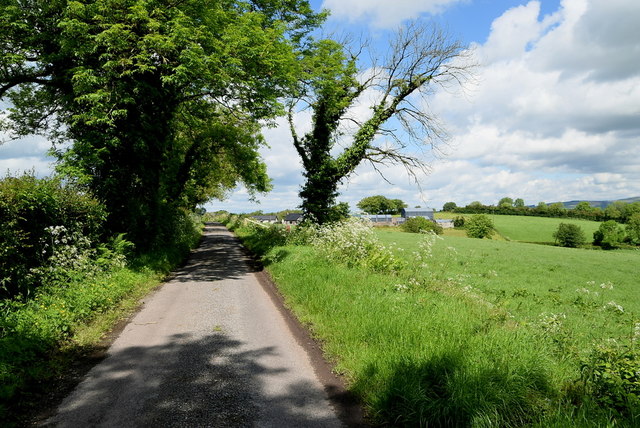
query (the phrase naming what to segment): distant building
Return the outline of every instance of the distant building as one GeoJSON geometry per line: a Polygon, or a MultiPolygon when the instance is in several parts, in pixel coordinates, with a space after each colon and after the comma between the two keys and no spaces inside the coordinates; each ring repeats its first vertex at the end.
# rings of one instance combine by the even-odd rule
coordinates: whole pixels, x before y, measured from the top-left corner
{"type": "Polygon", "coordinates": [[[252,217],[259,222],[265,223],[269,223],[273,224],[278,222],[277,216],[273,215],[257,215],[252,217]]]}
{"type": "Polygon", "coordinates": [[[285,225],[295,225],[299,224],[302,220],[302,216],[304,216],[300,213],[290,213],[285,216],[283,221],[285,225]]]}
{"type": "Polygon", "coordinates": [[[393,216],[391,215],[362,215],[361,218],[369,219],[372,223],[377,224],[392,224],[393,222],[393,216]]]}
{"type": "Polygon", "coordinates": [[[442,227],[444,229],[454,228],[454,223],[453,219],[435,219],[436,223],[442,227]]]}
{"type": "Polygon", "coordinates": [[[407,219],[415,217],[422,217],[427,218],[433,221],[435,221],[434,213],[434,209],[426,208],[403,208],[401,211],[402,218],[407,219]]]}

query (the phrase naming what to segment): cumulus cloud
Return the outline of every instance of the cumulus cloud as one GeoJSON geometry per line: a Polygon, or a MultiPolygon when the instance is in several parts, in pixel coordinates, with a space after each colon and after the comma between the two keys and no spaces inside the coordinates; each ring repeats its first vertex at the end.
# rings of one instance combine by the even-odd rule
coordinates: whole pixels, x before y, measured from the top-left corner
{"type": "Polygon", "coordinates": [[[397,0],[393,1],[385,0],[323,0],[323,7],[331,10],[332,16],[341,19],[352,21],[369,20],[373,26],[380,28],[392,28],[397,26],[404,20],[414,18],[426,13],[435,14],[441,13],[446,7],[463,0],[424,0],[420,1],[412,0],[397,0]]]}
{"type": "Polygon", "coordinates": [[[465,164],[467,174],[453,180],[468,198],[482,200],[478,182],[495,197],[511,188],[510,195],[543,200],[570,198],[612,198],[640,195],[640,167],[637,156],[640,139],[640,72],[640,33],[634,27],[640,18],[640,3],[632,1],[564,0],[556,13],[540,17],[540,3],[535,1],[510,9],[494,21],[486,44],[475,44],[475,54],[480,64],[477,87],[471,92],[471,103],[443,92],[437,95],[433,103],[435,111],[441,111],[455,130],[453,161],[465,164]],[[476,181],[464,181],[469,174],[476,177],[476,181]]]}

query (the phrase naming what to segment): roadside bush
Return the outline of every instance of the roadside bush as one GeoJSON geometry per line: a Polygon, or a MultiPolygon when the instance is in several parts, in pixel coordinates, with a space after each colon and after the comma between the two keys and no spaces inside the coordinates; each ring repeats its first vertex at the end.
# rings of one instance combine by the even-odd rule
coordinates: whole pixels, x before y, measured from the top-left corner
{"type": "Polygon", "coordinates": [[[360,267],[377,272],[393,272],[398,271],[404,267],[402,260],[396,257],[393,251],[383,245],[377,238],[370,223],[355,218],[351,218],[340,222],[322,225],[318,227],[315,235],[311,240],[311,244],[326,258],[331,261],[344,264],[350,267],[360,267]]]}
{"type": "Polygon", "coordinates": [[[597,404],[607,409],[613,409],[626,416],[638,417],[640,413],[640,354],[623,346],[612,344],[598,346],[582,364],[582,379],[587,393],[597,404]]]}
{"type": "Polygon", "coordinates": [[[416,233],[431,232],[438,234],[443,234],[443,228],[436,223],[424,217],[414,217],[406,220],[401,226],[402,230],[406,232],[412,233],[416,233]]]}
{"type": "Polygon", "coordinates": [[[466,220],[465,225],[466,233],[468,237],[483,239],[484,238],[489,238],[493,235],[494,231],[494,225],[492,220],[488,216],[483,214],[478,214],[480,215],[475,215],[470,218],[466,220]]]}
{"type": "Polygon", "coordinates": [[[40,284],[33,270],[46,264],[52,253],[47,250],[47,246],[61,244],[51,233],[55,230],[64,233],[65,244],[71,244],[70,240],[82,237],[90,243],[96,243],[100,241],[103,223],[106,217],[106,213],[102,205],[88,194],[63,183],[60,179],[54,178],[38,179],[29,173],[19,177],[8,176],[0,181],[0,254],[0,298],[13,298],[19,295],[29,296],[40,284]]]}
{"type": "Polygon", "coordinates": [[[560,223],[556,232],[554,232],[553,236],[556,241],[560,246],[574,248],[584,244],[586,240],[583,230],[577,225],[569,223],[560,223]]]}
{"type": "Polygon", "coordinates": [[[287,245],[309,245],[311,242],[317,231],[317,226],[311,223],[307,223],[292,227],[289,231],[286,241],[287,245]]]}
{"type": "Polygon", "coordinates": [[[284,226],[276,224],[268,225],[264,225],[245,220],[244,226],[242,226],[243,232],[241,238],[244,244],[253,252],[260,256],[263,256],[273,247],[285,245],[287,238],[287,232],[284,226]]]}
{"type": "Polygon", "coordinates": [[[610,220],[600,224],[600,226],[598,230],[593,233],[593,244],[608,249],[617,248],[624,239],[624,232],[620,225],[614,220],[610,220]]]}

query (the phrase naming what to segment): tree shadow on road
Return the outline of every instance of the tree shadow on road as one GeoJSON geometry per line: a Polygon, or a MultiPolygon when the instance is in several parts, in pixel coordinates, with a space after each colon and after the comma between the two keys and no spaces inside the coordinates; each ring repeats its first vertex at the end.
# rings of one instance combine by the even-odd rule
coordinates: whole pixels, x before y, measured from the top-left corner
{"type": "Polygon", "coordinates": [[[115,352],[89,373],[88,380],[80,384],[74,395],[78,401],[66,400],[59,409],[59,414],[46,422],[45,426],[105,426],[222,427],[271,426],[320,427],[335,426],[334,422],[322,409],[322,394],[306,381],[293,381],[280,391],[271,391],[262,378],[266,375],[285,374],[287,367],[267,367],[262,362],[276,352],[271,348],[248,349],[242,343],[230,339],[222,332],[215,332],[205,337],[195,338],[188,334],[173,335],[170,343],[148,347],[129,347],[115,352]]]}
{"type": "Polygon", "coordinates": [[[210,233],[226,229],[221,225],[207,225],[203,238],[198,248],[191,253],[185,266],[174,273],[173,279],[181,282],[196,281],[215,281],[225,279],[238,279],[250,272],[255,272],[261,269],[248,255],[243,249],[242,245],[236,237],[226,234],[210,233]]]}

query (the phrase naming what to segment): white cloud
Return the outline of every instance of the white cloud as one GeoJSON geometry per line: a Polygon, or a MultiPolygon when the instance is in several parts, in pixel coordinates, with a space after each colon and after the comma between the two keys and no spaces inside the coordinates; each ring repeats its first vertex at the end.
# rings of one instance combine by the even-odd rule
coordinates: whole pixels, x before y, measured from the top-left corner
{"type": "Polygon", "coordinates": [[[14,176],[27,172],[34,172],[36,176],[41,177],[52,175],[53,169],[53,159],[40,156],[19,156],[21,157],[7,158],[0,159],[0,179],[7,174],[14,176]]]}
{"type": "Polygon", "coordinates": [[[436,112],[441,112],[454,130],[454,165],[464,165],[464,174],[457,176],[438,168],[433,175],[446,174],[453,182],[447,187],[453,201],[479,200],[493,204],[502,196],[522,197],[532,202],[584,198],[614,198],[640,195],[640,162],[637,155],[640,145],[640,69],[640,35],[635,26],[640,20],[640,1],[564,0],[559,10],[549,16],[540,16],[540,4],[536,1],[508,10],[492,24],[492,31],[485,44],[475,46],[475,54],[480,63],[478,84],[470,93],[471,103],[444,92],[437,94],[432,105],[436,112]]]}
{"type": "Polygon", "coordinates": [[[333,18],[334,17],[351,21],[369,20],[373,26],[380,28],[392,28],[397,26],[404,20],[414,18],[426,13],[435,14],[441,13],[446,7],[463,0],[396,0],[392,1],[386,0],[324,0],[322,6],[331,10],[333,18]]]}

